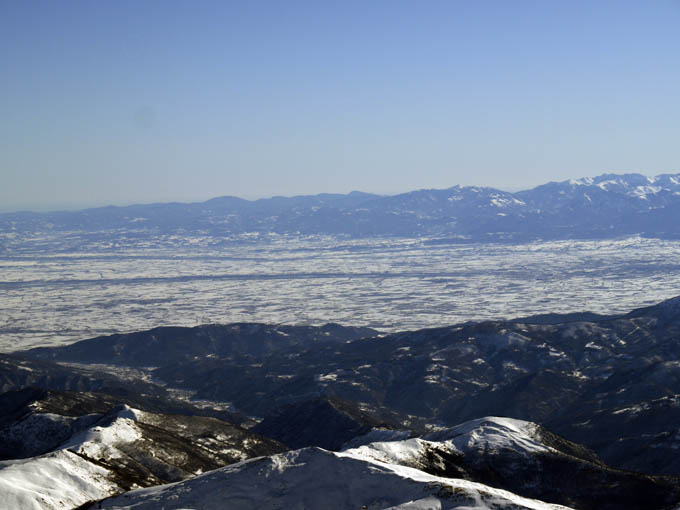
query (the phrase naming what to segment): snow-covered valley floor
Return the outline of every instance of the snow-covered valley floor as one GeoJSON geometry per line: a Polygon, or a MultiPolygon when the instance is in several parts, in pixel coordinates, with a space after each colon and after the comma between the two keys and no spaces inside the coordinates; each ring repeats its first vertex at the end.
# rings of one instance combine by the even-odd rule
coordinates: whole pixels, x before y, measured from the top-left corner
{"type": "Polygon", "coordinates": [[[680,286],[680,242],[633,238],[617,240],[540,242],[517,245],[472,244],[466,245],[431,245],[424,239],[395,239],[275,238],[255,243],[223,242],[217,247],[215,238],[151,238],[125,245],[75,243],[74,237],[14,240],[0,259],[0,291],[3,295],[0,313],[0,353],[41,345],[57,345],[109,333],[141,330],[162,325],[185,325],[245,321],[294,324],[321,324],[327,322],[370,326],[386,332],[452,324],[467,320],[510,318],[542,313],[584,311],[618,313],[673,297],[680,286]]]}

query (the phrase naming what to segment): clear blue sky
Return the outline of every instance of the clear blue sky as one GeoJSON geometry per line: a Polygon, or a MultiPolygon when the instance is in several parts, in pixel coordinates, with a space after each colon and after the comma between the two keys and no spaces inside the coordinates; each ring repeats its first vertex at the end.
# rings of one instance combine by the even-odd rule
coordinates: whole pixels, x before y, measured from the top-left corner
{"type": "Polygon", "coordinates": [[[0,0],[0,206],[1,210],[176,200],[195,201],[226,194],[247,197],[360,190],[384,193],[467,184],[487,185],[507,189],[527,188],[543,182],[613,172],[635,171],[651,175],[680,170],[680,1],[535,1],[401,1],[256,1],[61,1],[0,0]]]}

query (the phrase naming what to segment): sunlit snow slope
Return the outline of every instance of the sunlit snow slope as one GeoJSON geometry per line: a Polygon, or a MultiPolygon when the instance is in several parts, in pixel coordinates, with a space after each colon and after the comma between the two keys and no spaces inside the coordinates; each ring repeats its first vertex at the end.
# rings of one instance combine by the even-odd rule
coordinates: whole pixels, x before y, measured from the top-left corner
{"type": "Polygon", "coordinates": [[[109,460],[125,457],[117,448],[121,444],[133,442],[140,438],[141,434],[135,423],[137,419],[136,411],[129,408],[122,408],[107,427],[95,426],[81,432],[60,448],[50,453],[26,459],[0,462],[0,508],[23,510],[67,509],[76,507],[88,501],[105,497],[122,491],[110,470],[100,465],[96,460],[103,457],[109,460]]]}
{"type": "Polygon", "coordinates": [[[258,509],[263,510],[287,508],[340,510],[351,509],[398,509],[402,510],[449,509],[528,509],[543,510],[568,508],[520,497],[509,492],[465,480],[437,477],[412,468],[384,463],[354,451],[341,453],[330,452],[319,448],[306,448],[273,456],[250,460],[214,471],[187,481],[155,488],[137,490],[103,502],[101,508],[113,509],[158,510],[165,508],[210,509],[228,508],[232,510],[258,509]]]}

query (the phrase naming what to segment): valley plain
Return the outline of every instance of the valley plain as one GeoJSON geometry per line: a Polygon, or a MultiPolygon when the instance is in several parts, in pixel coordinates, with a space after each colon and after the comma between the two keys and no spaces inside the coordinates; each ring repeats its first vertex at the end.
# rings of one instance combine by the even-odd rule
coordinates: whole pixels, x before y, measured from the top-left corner
{"type": "Polygon", "coordinates": [[[103,334],[137,331],[163,325],[192,326],[209,323],[251,322],[319,325],[329,322],[370,327],[385,332],[449,325],[464,321],[522,317],[544,313],[568,313],[573,312],[620,313],[672,297],[680,287],[680,241],[631,237],[603,240],[570,240],[507,244],[498,243],[440,244],[426,238],[370,238],[352,239],[327,236],[234,236],[228,239],[206,236],[148,235],[140,239],[112,234],[99,242],[85,232],[16,236],[0,258],[0,289],[4,295],[0,315],[0,353],[43,345],[59,345],[103,334]]]}

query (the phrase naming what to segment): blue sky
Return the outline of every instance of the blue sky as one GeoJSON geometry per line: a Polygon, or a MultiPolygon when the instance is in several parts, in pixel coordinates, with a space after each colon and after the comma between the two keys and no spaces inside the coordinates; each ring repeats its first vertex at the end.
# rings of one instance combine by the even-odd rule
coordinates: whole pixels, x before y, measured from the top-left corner
{"type": "Polygon", "coordinates": [[[383,193],[471,184],[510,189],[526,188],[551,180],[633,171],[651,175],[679,171],[680,107],[680,2],[674,0],[640,1],[256,1],[60,1],[0,0],[0,205],[1,209],[71,207],[173,200],[194,201],[221,195],[252,197],[360,190],[383,193]]]}

